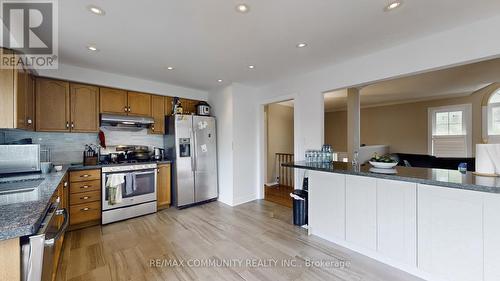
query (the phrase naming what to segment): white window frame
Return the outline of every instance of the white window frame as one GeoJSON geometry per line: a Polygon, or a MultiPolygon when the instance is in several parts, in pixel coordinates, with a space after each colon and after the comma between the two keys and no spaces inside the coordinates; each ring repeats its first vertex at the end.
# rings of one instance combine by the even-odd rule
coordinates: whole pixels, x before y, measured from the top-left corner
{"type": "MultiPolygon", "coordinates": [[[[428,108],[428,154],[433,156],[433,145],[434,129],[436,125],[435,113],[442,112],[458,111],[462,111],[463,113],[462,117],[464,121],[462,125],[463,125],[465,131],[466,151],[466,157],[473,157],[472,148],[472,135],[473,131],[472,124],[472,104],[461,104],[459,105],[452,105],[448,106],[432,107],[428,108]]],[[[442,137],[447,137],[446,135],[442,137]]]]}
{"type": "Polygon", "coordinates": [[[489,102],[492,96],[496,94],[498,92],[500,92],[500,88],[498,88],[490,95],[488,101],[486,105],[482,107],[482,117],[483,123],[482,121],[483,140],[487,141],[489,143],[500,143],[500,134],[490,134],[492,114],[491,113],[493,108],[500,107],[500,103],[494,103],[492,104],[489,102]]]}

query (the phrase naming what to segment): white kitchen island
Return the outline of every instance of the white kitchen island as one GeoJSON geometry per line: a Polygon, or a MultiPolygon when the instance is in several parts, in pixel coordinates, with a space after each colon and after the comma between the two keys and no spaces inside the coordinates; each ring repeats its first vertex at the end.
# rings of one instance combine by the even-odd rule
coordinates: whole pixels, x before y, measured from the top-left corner
{"type": "Polygon", "coordinates": [[[309,233],[320,237],[420,277],[427,280],[481,281],[500,281],[500,179],[478,177],[468,173],[463,174],[457,171],[436,169],[397,167],[398,174],[384,175],[371,173],[368,166],[353,168],[350,164],[338,162],[327,164],[299,162],[287,165],[308,170],[309,184],[309,233]]]}

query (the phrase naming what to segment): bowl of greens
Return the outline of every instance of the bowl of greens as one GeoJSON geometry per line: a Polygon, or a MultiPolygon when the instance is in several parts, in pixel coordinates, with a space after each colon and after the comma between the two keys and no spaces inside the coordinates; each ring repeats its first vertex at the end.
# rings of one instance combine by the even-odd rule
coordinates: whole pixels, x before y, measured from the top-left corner
{"type": "Polygon", "coordinates": [[[397,161],[393,159],[388,155],[380,156],[376,153],[375,153],[371,159],[370,158],[369,162],[373,167],[377,168],[386,169],[390,169],[396,166],[398,163],[397,161]]]}

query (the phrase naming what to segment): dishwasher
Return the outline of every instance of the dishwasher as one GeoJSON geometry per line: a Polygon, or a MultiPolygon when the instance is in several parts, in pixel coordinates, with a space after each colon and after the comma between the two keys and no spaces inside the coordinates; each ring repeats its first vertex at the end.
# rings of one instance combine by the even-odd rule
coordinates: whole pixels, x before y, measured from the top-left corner
{"type": "Polygon", "coordinates": [[[59,199],[50,205],[44,218],[42,221],[38,230],[34,235],[22,238],[22,281],[48,281],[52,279],[53,269],[53,259],[57,241],[64,235],[69,223],[69,217],[66,209],[59,209],[59,199]],[[61,224],[59,218],[63,216],[63,221],[61,224]]]}

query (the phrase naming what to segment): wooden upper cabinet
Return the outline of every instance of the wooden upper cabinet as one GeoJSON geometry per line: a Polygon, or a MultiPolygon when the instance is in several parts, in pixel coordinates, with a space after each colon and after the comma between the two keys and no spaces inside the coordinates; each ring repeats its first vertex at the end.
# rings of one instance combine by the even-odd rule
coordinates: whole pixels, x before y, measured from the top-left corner
{"type": "Polygon", "coordinates": [[[118,114],[127,115],[127,91],[118,89],[106,88],[100,87],[100,112],[103,113],[118,114]]]}
{"type": "Polygon", "coordinates": [[[150,133],[155,134],[164,134],[165,132],[165,100],[164,102],[165,97],[153,95],[151,98],[151,115],[154,120],[154,126],[153,124],[150,130],[150,133]]]}
{"type": "Polygon", "coordinates": [[[99,132],[99,88],[97,87],[88,85],[71,83],[70,86],[71,121],[71,132],[99,132]]]}
{"type": "Polygon", "coordinates": [[[143,116],[151,116],[151,95],[149,94],[134,92],[128,92],[128,115],[143,116]]]}
{"type": "Polygon", "coordinates": [[[42,78],[36,78],[36,131],[70,132],[70,101],[69,84],[68,82],[42,78]]]}
{"type": "Polygon", "coordinates": [[[181,98],[180,101],[183,108],[183,114],[196,114],[196,106],[198,102],[199,101],[195,100],[181,98]]]}

